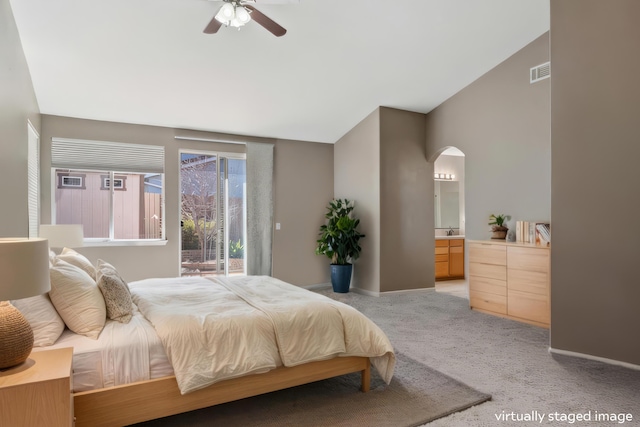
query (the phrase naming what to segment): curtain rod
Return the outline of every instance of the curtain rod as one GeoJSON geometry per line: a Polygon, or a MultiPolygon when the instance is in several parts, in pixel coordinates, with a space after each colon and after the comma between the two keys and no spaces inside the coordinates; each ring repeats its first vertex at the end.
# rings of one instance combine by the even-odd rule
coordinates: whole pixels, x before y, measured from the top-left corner
{"type": "Polygon", "coordinates": [[[247,143],[248,142],[228,139],[218,138],[202,138],[194,137],[178,136],[174,136],[174,139],[179,140],[184,140],[195,141],[206,142],[229,143],[233,144],[246,145],[247,143]]]}

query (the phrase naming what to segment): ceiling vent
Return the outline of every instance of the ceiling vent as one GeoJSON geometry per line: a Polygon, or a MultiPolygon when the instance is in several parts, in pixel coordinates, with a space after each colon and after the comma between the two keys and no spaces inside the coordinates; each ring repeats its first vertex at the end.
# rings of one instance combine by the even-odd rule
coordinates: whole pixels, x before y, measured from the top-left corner
{"type": "Polygon", "coordinates": [[[530,83],[532,84],[539,81],[550,77],[550,62],[546,62],[530,69],[530,83]]]}

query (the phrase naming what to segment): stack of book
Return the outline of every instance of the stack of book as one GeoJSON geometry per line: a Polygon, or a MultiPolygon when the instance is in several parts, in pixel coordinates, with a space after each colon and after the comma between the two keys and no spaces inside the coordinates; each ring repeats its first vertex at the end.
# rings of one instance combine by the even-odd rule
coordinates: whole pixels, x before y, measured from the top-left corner
{"type": "Polygon", "coordinates": [[[523,221],[516,221],[516,241],[519,242],[529,243],[544,246],[549,246],[551,237],[550,234],[550,224],[545,222],[523,221]]]}

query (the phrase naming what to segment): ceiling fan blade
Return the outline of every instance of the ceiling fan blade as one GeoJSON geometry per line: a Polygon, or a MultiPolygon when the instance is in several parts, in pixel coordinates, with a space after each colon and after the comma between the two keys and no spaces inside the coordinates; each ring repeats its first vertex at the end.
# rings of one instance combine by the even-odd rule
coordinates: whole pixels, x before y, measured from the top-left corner
{"type": "Polygon", "coordinates": [[[286,34],[286,29],[281,26],[258,10],[254,7],[247,4],[242,5],[247,9],[251,10],[251,18],[266,29],[277,37],[280,37],[286,34]]]}
{"type": "Polygon", "coordinates": [[[222,25],[222,23],[220,22],[214,17],[210,22],[205,28],[202,33],[209,34],[215,34],[219,30],[222,25]]]}

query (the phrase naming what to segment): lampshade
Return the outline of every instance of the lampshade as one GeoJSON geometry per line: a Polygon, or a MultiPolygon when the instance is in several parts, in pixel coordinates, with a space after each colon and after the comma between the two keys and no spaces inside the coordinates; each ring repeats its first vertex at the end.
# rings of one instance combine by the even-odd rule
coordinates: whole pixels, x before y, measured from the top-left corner
{"type": "Polygon", "coordinates": [[[23,238],[0,238],[0,301],[26,298],[46,293],[50,290],[49,271],[49,252],[47,239],[41,238],[27,239],[23,238]]]}
{"type": "Polygon", "coordinates": [[[61,248],[66,247],[71,248],[83,246],[83,226],[79,224],[68,224],[46,225],[42,224],[39,229],[39,236],[48,239],[50,248],[61,248]]]}
{"type": "Polygon", "coordinates": [[[28,322],[17,309],[6,300],[27,298],[45,293],[50,290],[49,271],[49,252],[47,240],[42,238],[27,239],[23,238],[0,238],[0,369],[11,367],[25,361],[31,352],[34,340],[32,329],[28,322]]]}

